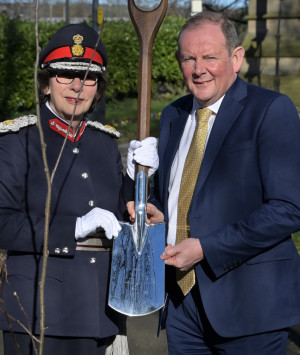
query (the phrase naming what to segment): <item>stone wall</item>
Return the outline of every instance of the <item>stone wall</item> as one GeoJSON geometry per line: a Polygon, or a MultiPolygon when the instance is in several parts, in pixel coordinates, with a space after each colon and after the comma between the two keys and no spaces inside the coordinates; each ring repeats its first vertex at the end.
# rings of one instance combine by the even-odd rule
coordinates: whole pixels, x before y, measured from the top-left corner
{"type": "Polygon", "coordinates": [[[248,30],[242,44],[246,51],[246,55],[241,70],[242,73],[246,73],[249,77],[261,74],[275,75],[276,71],[276,64],[279,71],[279,75],[300,75],[300,0],[250,0],[248,14],[245,19],[248,21],[248,30]],[[279,23],[279,16],[280,2],[281,4],[281,15],[279,23]],[[277,46],[278,40],[280,40],[279,52],[277,46]],[[278,52],[279,54],[279,60],[275,59],[278,52]],[[278,36],[278,23],[280,31],[278,36]]]}

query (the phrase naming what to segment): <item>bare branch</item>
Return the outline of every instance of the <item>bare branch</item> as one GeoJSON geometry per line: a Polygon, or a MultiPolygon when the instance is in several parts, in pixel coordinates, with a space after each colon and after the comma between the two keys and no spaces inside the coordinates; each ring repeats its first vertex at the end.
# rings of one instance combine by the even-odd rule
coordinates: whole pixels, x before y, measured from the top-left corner
{"type": "Polygon", "coordinates": [[[37,122],[40,138],[44,167],[47,183],[47,194],[45,208],[45,218],[44,235],[43,254],[43,258],[41,278],[39,285],[40,289],[40,337],[39,354],[42,355],[43,353],[45,326],[45,286],[47,265],[48,253],[49,224],[50,219],[50,215],[51,195],[52,189],[50,176],[46,153],[46,147],[41,122],[39,101],[38,82],[37,78],[38,74],[39,53],[40,51],[39,43],[38,22],[38,6],[39,2],[36,0],[35,5],[35,16],[36,14],[35,23],[36,51],[36,57],[34,75],[35,92],[36,104],[37,122]]]}
{"type": "Polygon", "coordinates": [[[1,291],[0,303],[1,305],[0,310],[4,315],[6,319],[8,325],[8,329],[13,339],[13,343],[15,347],[16,351],[18,355],[21,355],[21,352],[15,334],[14,334],[12,325],[11,320],[18,324],[18,325],[24,329],[27,334],[31,337],[34,349],[37,355],[37,351],[36,346],[34,342],[35,341],[39,343],[39,340],[33,335],[29,318],[25,310],[20,301],[19,297],[15,291],[13,294],[16,298],[19,306],[27,321],[28,325],[28,327],[25,326],[22,322],[11,315],[7,311],[4,299],[4,286],[7,281],[6,264],[5,266],[5,272],[1,272],[1,281],[0,279],[1,291]]]}
{"type": "MultiPolygon", "coordinates": [[[[18,320],[15,320],[17,323],[19,325],[28,333],[32,340],[33,347],[36,354],[37,354],[37,349],[34,341],[39,342],[37,343],[41,342],[33,335],[31,325],[30,320],[23,306],[17,293],[18,292],[14,292],[13,294],[17,300],[19,306],[26,319],[28,326],[28,328],[22,323],[18,320]]],[[[10,318],[13,319],[15,319],[14,318],[9,315],[10,318]]]]}

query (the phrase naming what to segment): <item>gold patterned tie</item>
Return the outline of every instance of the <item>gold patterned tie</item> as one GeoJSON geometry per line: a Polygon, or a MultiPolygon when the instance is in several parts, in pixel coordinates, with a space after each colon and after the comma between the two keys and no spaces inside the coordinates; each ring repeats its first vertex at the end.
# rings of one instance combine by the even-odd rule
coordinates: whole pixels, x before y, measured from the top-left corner
{"type": "MultiPolygon", "coordinates": [[[[212,113],[212,111],[208,109],[198,109],[197,112],[198,122],[193,137],[185,162],[181,181],[178,201],[177,218],[177,223],[176,244],[190,237],[190,228],[188,218],[188,212],[193,195],[201,164],[203,158],[208,131],[208,121],[212,113]]],[[[195,284],[195,273],[193,268],[187,271],[181,271],[176,268],[176,276],[177,282],[185,297],[195,284]]]]}

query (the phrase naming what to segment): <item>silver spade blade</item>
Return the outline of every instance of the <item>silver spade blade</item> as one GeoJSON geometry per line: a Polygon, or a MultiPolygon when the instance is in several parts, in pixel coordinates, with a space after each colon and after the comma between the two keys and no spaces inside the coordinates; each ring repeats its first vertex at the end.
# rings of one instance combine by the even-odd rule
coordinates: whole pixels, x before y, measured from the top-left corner
{"type": "Polygon", "coordinates": [[[164,262],[160,257],[165,248],[165,223],[159,223],[151,225],[146,223],[146,188],[147,178],[145,172],[141,171],[137,174],[136,183],[136,199],[135,203],[136,217],[134,224],[120,222],[122,229],[119,233],[118,237],[114,240],[112,259],[109,295],[108,303],[110,307],[123,314],[131,316],[140,316],[149,314],[154,312],[161,308],[164,304],[165,288],[165,266],[164,262]]]}

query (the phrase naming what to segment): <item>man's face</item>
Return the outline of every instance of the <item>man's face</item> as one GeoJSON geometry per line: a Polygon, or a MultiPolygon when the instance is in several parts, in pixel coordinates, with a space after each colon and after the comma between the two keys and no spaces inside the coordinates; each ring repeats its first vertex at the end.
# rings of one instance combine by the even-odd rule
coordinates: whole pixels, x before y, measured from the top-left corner
{"type": "Polygon", "coordinates": [[[186,85],[201,106],[206,107],[214,103],[226,93],[236,78],[237,73],[241,66],[244,52],[243,47],[237,47],[230,56],[228,52],[225,38],[219,25],[208,23],[204,23],[201,27],[191,28],[184,31],[181,36],[179,45],[180,47],[178,52],[176,52],[176,57],[179,63],[186,85]]]}

